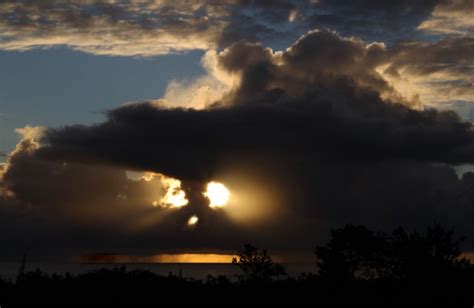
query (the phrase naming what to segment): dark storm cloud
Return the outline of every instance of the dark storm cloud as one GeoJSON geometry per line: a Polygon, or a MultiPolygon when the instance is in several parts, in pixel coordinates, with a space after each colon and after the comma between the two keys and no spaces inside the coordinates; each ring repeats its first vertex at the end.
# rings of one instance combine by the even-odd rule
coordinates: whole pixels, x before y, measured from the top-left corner
{"type": "Polygon", "coordinates": [[[152,206],[152,201],[160,199],[164,192],[158,177],[148,181],[127,179],[124,169],[116,167],[45,161],[34,155],[38,145],[32,136],[24,136],[13,153],[8,156],[6,164],[0,167],[0,201],[0,245],[5,248],[0,255],[1,260],[15,261],[25,252],[33,259],[59,261],[92,251],[123,251],[130,253],[144,254],[181,249],[192,249],[206,247],[215,248],[241,245],[237,236],[247,233],[220,212],[215,212],[207,206],[200,191],[187,191],[187,197],[194,202],[181,210],[175,210],[152,206]],[[185,227],[186,222],[190,216],[198,214],[200,229],[191,230],[185,227]]]}
{"type": "Polygon", "coordinates": [[[181,179],[194,206],[187,209],[186,216],[197,210],[212,223],[199,229],[199,235],[185,245],[182,240],[189,234],[171,231],[177,220],[165,220],[152,232],[141,233],[143,247],[154,238],[165,248],[190,247],[217,247],[229,249],[240,240],[247,237],[276,249],[305,249],[324,237],[330,227],[348,222],[365,224],[381,229],[402,225],[420,228],[436,219],[449,225],[455,225],[464,235],[474,235],[470,222],[473,215],[470,175],[459,181],[451,167],[436,166],[432,163],[472,163],[474,137],[471,124],[462,122],[453,111],[416,110],[392,100],[380,98],[382,92],[390,91],[390,87],[375,71],[376,64],[384,59],[384,47],[379,45],[364,46],[360,41],[344,39],[332,32],[310,32],[283,53],[275,53],[257,44],[239,43],[218,55],[220,68],[241,76],[241,84],[215,105],[203,110],[166,108],[153,103],[128,104],[108,112],[106,121],[92,126],[73,125],[47,131],[42,141],[43,147],[34,153],[38,160],[90,163],[159,172],[181,179]],[[232,186],[232,176],[223,176],[221,172],[231,167],[272,187],[277,200],[286,208],[274,221],[256,229],[242,227],[205,207],[199,190],[205,182],[218,178],[232,186]]]}
{"type": "Polygon", "coordinates": [[[331,32],[309,32],[284,53],[275,53],[256,44],[239,43],[219,55],[220,65],[227,71],[240,74],[241,78],[240,86],[223,99],[223,104],[205,110],[181,109],[170,109],[150,103],[141,103],[126,105],[107,113],[108,121],[94,126],[69,126],[48,131],[45,138],[47,146],[39,150],[40,155],[66,160],[70,157],[77,159],[110,162],[136,168],[159,171],[178,178],[209,179],[218,160],[236,151],[265,155],[269,153],[326,157],[342,160],[369,160],[408,159],[431,162],[462,163],[472,162],[474,136],[471,124],[461,121],[454,112],[433,110],[417,111],[396,102],[382,100],[381,93],[392,89],[376,73],[374,68],[382,51],[378,45],[364,46],[360,42],[344,39],[331,32]]]}
{"type": "MultiPolygon", "coordinates": [[[[110,205],[124,203],[118,196],[125,193],[132,184],[127,180],[124,170],[99,166],[90,166],[78,164],[54,163],[38,159],[34,154],[39,145],[35,141],[36,136],[24,136],[15,149],[7,158],[6,163],[1,171],[1,184],[5,190],[2,195],[8,200],[14,199],[20,202],[26,210],[31,211],[35,214],[46,219],[50,218],[67,216],[83,223],[92,223],[95,218],[107,220],[123,219],[120,212],[122,207],[115,207],[114,215],[108,215],[110,205]],[[91,216],[90,212],[101,213],[101,215],[91,216]]],[[[161,187],[160,183],[154,183],[158,197],[161,193],[161,187]]],[[[143,200],[133,200],[135,196],[131,193],[129,203],[138,203],[143,200]]]]}
{"type": "MultiPolygon", "coordinates": [[[[474,135],[471,124],[463,121],[452,111],[419,110],[390,84],[376,68],[388,64],[387,74],[394,76],[407,66],[421,76],[440,68],[429,68],[432,62],[444,63],[450,59],[466,64],[472,61],[467,52],[454,59],[441,42],[428,47],[420,43],[403,43],[389,49],[382,44],[367,44],[355,38],[347,39],[329,31],[312,31],[281,53],[257,44],[240,42],[216,55],[218,70],[239,76],[240,84],[211,106],[201,110],[168,107],[155,101],[130,104],[108,111],[104,122],[89,126],[73,125],[47,130],[37,145],[34,138],[26,136],[1,169],[2,179],[2,231],[9,236],[1,239],[6,247],[20,247],[14,243],[24,238],[40,237],[41,252],[72,254],[79,251],[96,249],[123,252],[164,251],[202,248],[233,250],[244,242],[251,241],[272,249],[311,251],[315,243],[325,239],[329,229],[346,223],[363,224],[379,229],[390,229],[397,226],[420,227],[437,220],[444,224],[456,226],[460,232],[473,238],[473,174],[467,174],[460,180],[447,164],[472,163],[474,159],[474,135]],[[278,213],[269,213],[265,223],[251,225],[234,221],[223,212],[210,209],[202,195],[203,184],[213,179],[222,181],[232,189],[243,182],[251,182],[254,190],[269,190],[278,213]],[[172,212],[151,207],[147,198],[151,183],[129,181],[123,169],[154,171],[181,179],[190,202],[189,206],[172,212]],[[193,231],[184,228],[185,220],[196,213],[201,221],[193,231]]],[[[458,45],[445,43],[453,50],[458,45]]]]}
{"type": "MultiPolygon", "coordinates": [[[[411,159],[423,161],[459,163],[472,161],[473,153],[472,143],[474,138],[470,124],[462,123],[453,112],[423,111],[414,111],[400,105],[384,105],[374,93],[365,93],[351,100],[352,106],[343,105],[343,115],[328,102],[284,101],[290,98],[276,91],[261,99],[265,102],[269,100],[283,100],[283,102],[258,103],[254,105],[201,111],[160,109],[148,104],[141,104],[125,107],[109,112],[109,121],[93,127],[72,126],[58,130],[50,130],[45,138],[50,145],[39,150],[39,155],[65,160],[93,161],[117,164],[139,169],[158,171],[179,178],[199,180],[209,180],[219,159],[238,151],[260,155],[280,152],[284,154],[318,156],[344,160],[366,160],[411,159]]],[[[353,95],[355,91],[342,83],[339,89],[353,95]]]]}
{"type": "MultiPolygon", "coordinates": [[[[149,192],[143,190],[144,183],[124,183],[118,171],[105,176],[100,165],[87,166],[76,163],[74,174],[37,173],[45,163],[30,157],[30,161],[16,159],[14,168],[21,168],[25,163],[33,176],[30,188],[15,191],[21,199],[1,198],[1,246],[9,248],[2,252],[2,259],[16,260],[27,250],[30,259],[45,258],[57,260],[90,252],[107,251],[137,255],[144,255],[162,252],[187,251],[198,249],[233,251],[249,238],[255,243],[278,251],[310,251],[314,244],[326,239],[329,228],[349,222],[364,224],[376,229],[389,229],[400,225],[420,228],[436,219],[445,225],[455,225],[460,233],[472,236],[473,201],[471,173],[459,181],[451,168],[404,162],[358,163],[353,162],[332,164],[315,160],[286,160],[271,158],[253,159],[240,166],[246,172],[250,171],[260,190],[263,183],[272,186],[287,208],[283,217],[277,215],[272,221],[249,228],[229,219],[224,212],[215,211],[196,203],[192,193],[187,194],[193,200],[189,206],[163,215],[159,209],[143,206],[138,196],[146,197],[149,192]],[[186,220],[196,213],[201,221],[196,229],[190,231],[184,227],[186,220]],[[26,207],[21,204],[40,188],[44,189],[42,197],[26,207]],[[117,191],[123,192],[123,183],[130,187],[125,191],[133,201],[122,201],[114,196],[117,191]],[[81,186],[74,189],[72,197],[67,195],[72,189],[65,185],[70,183],[81,186]],[[89,214],[81,217],[80,207],[89,214]],[[85,174],[90,174],[86,181],[82,180],[85,174]],[[62,207],[62,216],[58,211],[57,206],[62,207]],[[45,182],[37,187],[37,182],[45,182]],[[118,175],[119,179],[109,178],[118,175]]],[[[51,171],[66,167],[51,165],[51,171]]],[[[473,242],[469,239],[467,249],[472,248],[473,242]]],[[[14,172],[21,180],[25,177],[14,172]]],[[[14,180],[11,173],[8,181],[14,180]]],[[[230,178],[226,184],[233,184],[230,178]]]]}

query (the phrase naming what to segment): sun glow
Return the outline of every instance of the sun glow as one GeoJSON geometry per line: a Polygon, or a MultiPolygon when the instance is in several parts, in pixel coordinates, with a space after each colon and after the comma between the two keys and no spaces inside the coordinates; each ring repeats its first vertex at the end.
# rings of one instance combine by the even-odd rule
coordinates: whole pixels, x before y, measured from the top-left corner
{"type": "Polygon", "coordinates": [[[208,198],[210,202],[209,206],[212,208],[216,208],[223,207],[228,203],[230,195],[230,191],[221,183],[215,182],[211,182],[207,184],[207,188],[206,192],[203,193],[204,196],[208,198]]]}
{"type": "Polygon", "coordinates": [[[193,226],[197,224],[199,220],[199,218],[195,215],[192,216],[188,219],[187,224],[189,226],[193,226]]]}

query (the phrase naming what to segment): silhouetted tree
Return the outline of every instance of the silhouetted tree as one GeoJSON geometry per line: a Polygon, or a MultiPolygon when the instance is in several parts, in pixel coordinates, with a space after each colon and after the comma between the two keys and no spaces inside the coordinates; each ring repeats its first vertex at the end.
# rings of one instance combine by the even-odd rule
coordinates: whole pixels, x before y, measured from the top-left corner
{"type": "Polygon", "coordinates": [[[346,225],[342,228],[331,230],[331,239],[327,244],[316,248],[317,263],[319,267],[319,272],[322,277],[338,280],[373,279],[406,279],[421,278],[425,279],[434,274],[440,277],[447,273],[468,268],[469,264],[468,260],[459,258],[461,254],[459,245],[463,239],[454,240],[454,229],[447,230],[435,222],[434,226],[428,228],[426,233],[408,232],[400,228],[394,230],[390,236],[381,232],[374,232],[363,226],[346,225]]]}
{"type": "Polygon", "coordinates": [[[397,279],[418,278],[426,279],[428,277],[435,275],[439,277],[444,275],[449,272],[469,267],[469,261],[464,258],[460,258],[462,252],[459,247],[464,238],[454,239],[454,229],[445,230],[440,224],[436,223],[432,226],[427,228],[426,233],[419,233],[416,231],[408,232],[400,228],[393,231],[390,240],[391,251],[392,255],[390,256],[391,264],[391,273],[392,277],[397,279]]]}
{"type": "Polygon", "coordinates": [[[337,280],[353,280],[357,278],[370,279],[385,276],[385,263],[388,248],[385,234],[372,232],[364,226],[347,225],[340,229],[331,229],[331,240],[325,245],[316,248],[317,262],[321,276],[337,280]]]}
{"type": "Polygon", "coordinates": [[[17,273],[16,280],[17,282],[21,282],[21,280],[25,277],[23,277],[25,272],[26,264],[26,253],[24,253],[21,261],[20,266],[17,273]]]}
{"type": "Polygon", "coordinates": [[[240,282],[270,282],[275,278],[286,275],[285,268],[281,265],[273,262],[265,249],[261,250],[249,244],[245,244],[244,249],[237,252],[237,258],[233,257],[232,264],[233,264],[240,268],[243,274],[237,276],[240,282]]]}
{"type": "Polygon", "coordinates": [[[231,297],[234,304],[247,306],[249,297],[256,304],[295,304],[312,302],[316,298],[319,304],[375,304],[380,305],[415,304],[455,306],[472,306],[472,296],[474,269],[465,259],[460,259],[459,240],[454,239],[454,231],[445,229],[436,224],[423,233],[407,232],[400,228],[389,234],[373,232],[362,226],[348,225],[340,229],[332,230],[332,238],[327,244],[316,249],[320,266],[320,275],[304,274],[296,278],[287,277],[282,266],[275,264],[265,250],[246,244],[232,263],[243,271],[237,283],[224,276],[209,276],[204,280],[172,274],[163,276],[146,269],[127,270],[125,266],[97,269],[78,274],[51,274],[39,270],[23,272],[21,279],[14,282],[0,278],[0,304],[5,307],[37,304],[58,305],[73,304],[85,306],[92,304],[109,305],[126,304],[132,306],[143,304],[170,302],[176,304],[209,304],[211,299],[216,303],[224,303],[231,297]]]}

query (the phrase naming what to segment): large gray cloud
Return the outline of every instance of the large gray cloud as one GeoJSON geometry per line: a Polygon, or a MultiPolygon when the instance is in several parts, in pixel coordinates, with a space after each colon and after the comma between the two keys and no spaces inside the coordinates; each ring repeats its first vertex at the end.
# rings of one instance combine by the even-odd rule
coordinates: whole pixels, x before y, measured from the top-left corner
{"type": "MultiPolygon", "coordinates": [[[[283,53],[275,53],[257,44],[239,43],[219,54],[219,68],[240,75],[240,85],[213,106],[201,110],[165,107],[156,102],[129,104],[110,111],[105,122],[90,126],[73,125],[47,131],[42,141],[43,147],[33,153],[41,161],[90,163],[159,172],[182,180],[195,210],[213,222],[199,229],[200,235],[185,247],[217,247],[230,250],[238,241],[253,240],[273,248],[303,250],[325,237],[328,228],[345,223],[362,223],[377,228],[388,228],[400,225],[419,227],[437,220],[457,227],[459,231],[472,237],[474,233],[470,223],[473,213],[470,174],[459,180],[451,167],[438,164],[472,162],[474,136],[471,123],[462,122],[453,111],[417,110],[396,101],[396,94],[385,100],[380,93],[392,90],[376,73],[375,67],[385,50],[379,45],[364,46],[361,42],[342,38],[332,32],[322,31],[309,33],[283,53]],[[275,213],[265,214],[274,218],[267,223],[249,228],[216,212],[209,211],[200,195],[202,187],[207,181],[218,179],[233,188],[253,179],[261,190],[270,190],[275,202],[275,213]]],[[[157,226],[156,236],[165,248],[181,247],[187,235],[157,226]]],[[[166,219],[165,226],[177,224],[166,219]]]]}
{"type": "Polygon", "coordinates": [[[209,208],[199,192],[187,191],[187,198],[193,202],[184,208],[178,210],[155,206],[154,200],[160,200],[164,193],[163,183],[157,178],[134,180],[127,178],[125,169],[117,167],[76,163],[59,163],[40,159],[34,154],[38,147],[37,134],[25,134],[16,149],[8,156],[6,164],[1,167],[0,198],[0,229],[2,233],[0,243],[4,248],[0,256],[0,260],[15,261],[24,253],[28,254],[30,261],[65,261],[83,254],[106,251],[142,255],[174,251],[178,249],[193,249],[207,247],[211,249],[228,248],[225,244],[239,246],[237,237],[247,232],[221,212],[217,212],[209,208]],[[200,227],[192,230],[186,227],[186,222],[190,216],[198,214],[200,227]]]}
{"type": "Polygon", "coordinates": [[[323,156],[342,159],[362,160],[411,159],[432,162],[459,163],[471,162],[474,137],[471,124],[461,121],[454,112],[430,110],[416,111],[395,100],[398,94],[375,72],[375,66],[383,57],[383,49],[378,45],[365,46],[358,41],[349,40],[327,31],[309,32],[284,53],[275,53],[257,44],[239,43],[219,55],[220,66],[225,70],[240,75],[240,85],[212,107],[203,110],[185,109],[169,109],[154,103],[142,103],[126,105],[106,113],[110,120],[94,126],[72,126],[48,131],[45,141],[51,145],[40,150],[41,155],[66,158],[70,155],[77,158],[111,161],[137,168],[158,170],[179,178],[207,179],[217,159],[235,151],[263,153],[276,152],[323,156]],[[139,153],[129,158],[128,147],[139,153]],[[387,99],[381,97],[388,92],[387,99]]]}

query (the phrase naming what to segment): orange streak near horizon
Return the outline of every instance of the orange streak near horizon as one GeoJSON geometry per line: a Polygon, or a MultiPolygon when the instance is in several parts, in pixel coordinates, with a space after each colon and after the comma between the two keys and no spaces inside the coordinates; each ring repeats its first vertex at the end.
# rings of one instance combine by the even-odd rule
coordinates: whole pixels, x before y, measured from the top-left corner
{"type": "Polygon", "coordinates": [[[155,256],[156,263],[231,263],[234,256],[233,255],[217,254],[200,254],[187,253],[183,254],[162,254],[155,256]]]}
{"type": "Polygon", "coordinates": [[[160,254],[148,256],[142,256],[124,255],[108,253],[95,253],[83,255],[74,260],[83,263],[231,263],[234,255],[222,254],[210,254],[192,253],[170,254],[160,254]]]}
{"type": "Polygon", "coordinates": [[[474,252],[463,252],[462,254],[461,252],[460,258],[465,258],[472,264],[474,264],[474,252]]]}

